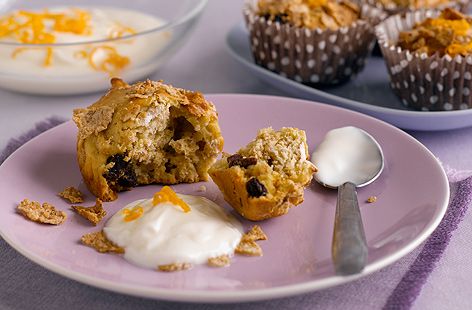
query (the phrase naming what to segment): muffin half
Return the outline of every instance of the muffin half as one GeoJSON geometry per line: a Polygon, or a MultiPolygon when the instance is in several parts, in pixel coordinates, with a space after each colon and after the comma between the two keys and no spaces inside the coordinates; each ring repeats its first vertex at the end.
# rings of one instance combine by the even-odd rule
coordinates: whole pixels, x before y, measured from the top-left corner
{"type": "Polygon", "coordinates": [[[130,189],[135,186],[154,183],[169,184],[204,181],[208,179],[208,169],[215,161],[223,146],[223,139],[220,132],[216,110],[212,103],[205,100],[202,94],[173,87],[160,82],[146,81],[130,85],[117,78],[111,80],[112,87],[103,97],[87,108],[74,110],[73,119],[78,128],[78,139],[77,143],[78,163],[86,185],[93,194],[104,201],[110,201],[117,198],[117,192],[130,189]]]}
{"type": "Polygon", "coordinates": [[[240,214],[249,220],[258,221],[286,214],[290,208],[304,202],[304,188],[309,185],[317,168],[309,160],[305,131],[295,128],[282,128],[278,132],[269,127],[259,131],[257,137],[246,146],[233,155],[223,154],[222,159],[215,163],[209,170],[210,175],[224,195],[225,200],[240,214]]]}

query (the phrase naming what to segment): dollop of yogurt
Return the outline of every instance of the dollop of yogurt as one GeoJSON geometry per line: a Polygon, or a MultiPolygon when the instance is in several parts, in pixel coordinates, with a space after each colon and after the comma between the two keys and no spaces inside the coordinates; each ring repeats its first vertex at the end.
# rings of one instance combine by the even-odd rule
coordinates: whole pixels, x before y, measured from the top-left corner
{"type": "Polygon", "coordinates": [[[319,171],[315,175],[316,180],[328,186],[337,187],[347,182],[351,182],[358,186],[372,179],[382,170],[383,160],[383,156],[377,142],[371,136],[361,129],[351,126],[331,130],[326,135],[322,141],[313,152],[311,160],[317,167],[319,171]]]}
{"type": "Polygon", "coordinates": [[[161,202],[153,207],[153,199],[145,199],[134,201],[112,216],[103,229],[108,239],[126,250],[123,258],[134,264],[142,267],[154,269],[158,266],[176,263],[184,263],[199,264],[206,263],[209,258],[226,254],[231,256],[242,237],[242,225],[236,218],[227,213],[218,205],[204,197],[178,194],[176,195],[190,206],[190,211],[186,212],[180,207],[170,202],[161,202]],[[132,214],[138,210],[137,215],[132,214]]]}

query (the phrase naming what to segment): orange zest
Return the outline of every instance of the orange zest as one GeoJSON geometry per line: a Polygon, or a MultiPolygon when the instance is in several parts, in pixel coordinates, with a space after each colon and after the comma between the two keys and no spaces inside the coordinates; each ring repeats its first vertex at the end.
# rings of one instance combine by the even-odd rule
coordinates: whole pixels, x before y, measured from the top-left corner
{"type": "Polygon", "coordinates": [[[107,72],[111,75],[114,75],[125,67],[130,63],[130,59],[126,56],[122,56],[118,53],[114,47],[105,45],[94,47],[88,56],[88,61],[90,66],[94,69],[98,71],[102,71],[107,72]],[[104,59],[97,61],[98,55],[100,52],[104,54],[104,59]]]}
{"type": "Polygon", "coordinates": [[[190,206],[186,203],[180,198],[177,195],[169,186],[164,186],[160,191],[155,193],[153,197],[153,206],[155,206],[159,204],[159,203],[168,202],[180,207],[183,211],[185,213],[190,212],[191,210],[190,206]]]}
{"type": "Polygon", "coordinates": [[[109,39],[113,39],[120,38],[126,35],[129,35],[136,34],[136,31],[131,27],[123,25],[117,22],[115,22],[116,26],[115,28],[111,30],[108,36],[109,39]]]}
{"type": "MultiPolygon", "coordinates": [[[[59,33],[68,33],[83,36],[88,36],[92,34],[91,16],[90,12],[76,8],[72,8],[65,12],[53,13],[47,10],[39,12],[20,10],[0,18],[0,38],[8,38],[24,44],[52,44],[57,43],[56,35],[59,33]]],[[[130,58],[120,55],[114,47],[105,45],[100,45],[86,51],[80,51],[73,56],[79,58],[88,59],[88,64],[95,70],[109,73],[111,75],[115,75],[130,63],[130,58]]],[[[116,22],[116,27],[111,30],[108,39],[120,38],[126,35],[137,33],[134,29],[116,22]]],[[[47,47],[35,48],[41,50],[45,49],[45,56],[43,64],[45,67],[53,65],[53,51],[52,47],[47,47]]],[[[27,48],[21,47],[14,50],[12,54],[13,59],[27,48]]]]}
{"type": "Polygon", "coordinates": [[[126,222],[130,222],[135,220],[141,217],[144,211],[142,207],[138,205],[139,206],[136,206],[131,209],[124,209],[121,211],[124,216],[124,219],[122,219],[126,222]]]}

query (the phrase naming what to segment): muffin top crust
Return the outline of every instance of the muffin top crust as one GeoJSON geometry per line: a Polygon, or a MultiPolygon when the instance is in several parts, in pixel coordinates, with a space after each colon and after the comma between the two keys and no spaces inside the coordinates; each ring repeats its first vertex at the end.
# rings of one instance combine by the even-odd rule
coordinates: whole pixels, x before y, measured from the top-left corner
{"type": "Polygon", "coordinates": [[[420,54],[425,53],[429,56],[437,54],[441,56],[448,55],[452,57],[459,55],[463,56],[472,55],[472,17],[466,16],[456,10],[447,8],[443,10],[439,16],[435,18],[428,18],[422,22],[414,26],[412,30],[400,32],[398,44],[401,48],[411,52],[420,54]]]}
{"type": "Polygon", "coordinates": [[[449,0],[377,0],[377,3],[381,5],[386,8],[396,7],[407,8],[412,8],[416,9],[425,8],[436,8],[443,5],[447,4],[452,2],[449,0]]]}
{"type": "Polygon", "coordinates": [[[287,23],[297,27],[305,27],[311,29],[327,29],[336,30],[342,27],[349,26],[360,18],[360,9],[358,5],[348,0],[258,0],[257,14],[264,17],[269,20],[282,23],[287,23]]]}

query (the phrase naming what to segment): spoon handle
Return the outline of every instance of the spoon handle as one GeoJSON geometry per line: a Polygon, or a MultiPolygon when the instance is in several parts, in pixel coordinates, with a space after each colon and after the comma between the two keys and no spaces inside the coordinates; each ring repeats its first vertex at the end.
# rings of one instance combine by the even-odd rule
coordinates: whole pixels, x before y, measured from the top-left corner
{"type": "Polygon", "coordinates": [[[358,204],[356,186],[352,183],[348,182],[338,187],[338,193],[334,228],[332,246],[332,256],[335,267],[336,273],[342,275],[348,275],[358,273],[362,271],[366,264],[368,251],[366,241],[361,215],[358,204]]]}

